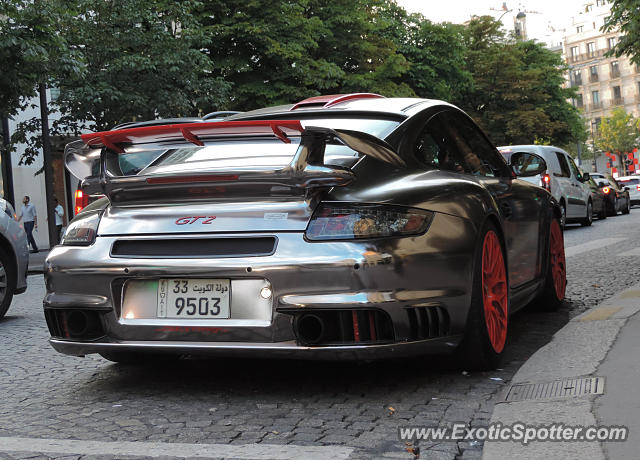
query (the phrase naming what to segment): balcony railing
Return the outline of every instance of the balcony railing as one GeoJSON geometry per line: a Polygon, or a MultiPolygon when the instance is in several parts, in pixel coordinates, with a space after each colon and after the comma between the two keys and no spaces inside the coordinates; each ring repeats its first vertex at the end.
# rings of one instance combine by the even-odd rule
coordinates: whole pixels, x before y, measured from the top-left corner
{"type": "Polygon", "coordinates": [[[602,102],[600,101],[601,102],[596,102],[592,103],[589,107],[590,111],[599,110],[601,110],[603,106],[602,102]]]}
{"type": "Polygon", "coordinates": [[[589,77],[589,81],[592,83],[597,82],[599,81],[599,77],[598,74],[590,74],[589,77]]]}
{"type": "Polygon", "coordinates": [[[607,50],[596,50],[596,51],[584,53],[583,54],[567,56],[569,57],[567,59],[569,63],[576,63],[586,61],[597,58],[603,57],[606,51],[607,50]]]}
{"type": "Polygon", "coordinates": [[[624,106],[624,98],[622,97],[617,97],[612,99],[612,106],[624,106]]]}

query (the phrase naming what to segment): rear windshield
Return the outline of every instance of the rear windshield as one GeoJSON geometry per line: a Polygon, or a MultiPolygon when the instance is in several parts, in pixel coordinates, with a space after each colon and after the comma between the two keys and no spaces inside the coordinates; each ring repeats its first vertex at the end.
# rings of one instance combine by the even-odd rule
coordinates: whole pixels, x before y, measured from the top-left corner
{"type": "MultiPolygon", "coordinates": [[[[119,171],[115,175],[129,176],[136,175],[150,175],[180,173],[199,171],[257,169],[279,169],[289,164],[293,158],[299,146],[300,138],[291,137],[291,143],[287,144],[275,138],[271,139],[262,138],[235,140],[229,139],[210,142],[203,146],[182,143],[169,148],[146,149],[140,145],[127,149],[127,153],[118,156],[119,171]]],[[[379,138],[384,139],[399,125],[400,121],[384,119],[348,118],[301,119],[303,127],[311,126],[360,131],[365,132],[379,138]]],[[[325,163],[351,167],[359,158],[359,154],[344,145],[337,143],[327,145],[325,151],[325,163]]]]}
{"type": "Polygon", "coordinates": [[[629,178],[627,179],[618,179],[618,181],[619,183],[627,186],[628,185],[635,185],[640,184],[640,178],[629,178]]]}

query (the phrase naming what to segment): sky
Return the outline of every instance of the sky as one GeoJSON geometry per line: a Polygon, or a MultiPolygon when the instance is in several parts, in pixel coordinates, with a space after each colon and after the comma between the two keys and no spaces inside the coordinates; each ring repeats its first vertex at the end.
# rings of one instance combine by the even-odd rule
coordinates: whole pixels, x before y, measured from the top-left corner
{"type": "MultiPolygon", "coordinates": [[[[529,37],[546,43],[554,39],[550,26],[556,29],[556,36],[562,28],[571,30],[572,17],[577,15],[582,7],[588,0],[526,0],[522,1],[506,1],[507,8],[514,11],[504,15],[502,22],[509,30],[513,30],[513,17],[520,11],[527,13],[527,29],[529,37]]],[[[461,23],[467,21],[473,15],[492,15],[497,18],[504,12],[502,9],[503,1],[497,0],[397,0],[397,3],[410,12],[418,12],[434,22],[448,22],[461,23]]]]}

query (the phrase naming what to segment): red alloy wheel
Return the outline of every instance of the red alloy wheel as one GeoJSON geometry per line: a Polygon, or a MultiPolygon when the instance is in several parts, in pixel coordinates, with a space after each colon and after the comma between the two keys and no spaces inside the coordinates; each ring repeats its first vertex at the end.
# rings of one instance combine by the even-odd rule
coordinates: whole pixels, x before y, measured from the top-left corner
{"type": "Polygon", "coordinates": [[[482,265],[482,283],[484,314],[489,339],[496,354],[502,352],[506,341],[508,317],[508,306],[506,272],[504,258],[498,235],[491,230],[486,233],[483,246],[482,265]]]}
{"type": "Polygon", "coordinates": [[[565,296],[566,282],[566,269],[564,245],[562,232],[557,220],[553,220],[551,224],[550,237],[550,260],[552,276],[556,295],[559,301],[563,300],[565,296]]]}

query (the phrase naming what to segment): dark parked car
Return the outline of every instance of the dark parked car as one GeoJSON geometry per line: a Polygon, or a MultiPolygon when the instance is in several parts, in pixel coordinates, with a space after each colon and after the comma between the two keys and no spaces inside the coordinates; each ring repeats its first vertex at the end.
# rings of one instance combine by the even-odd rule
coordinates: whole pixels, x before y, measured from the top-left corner
{"type": "Polygon", "coordinates": [[[509,327],[509,315],[538,298],[541,307],[556,308],[565,296],[566,274],[560,207],[548,191],[516,177],[541,174],[547,167],[543,159],[531,153],[514,152],[509,166],[485,135],[463,111],[442,101],[419,99],[385,98],[371,93],[314,97],[297,103],[239,114],[218,122],[199,121],[161,125],[131,125],[107,132],[88,134],[67,147],[66,162],[73,174],[83,176],[82,158],[100,156],[100,175],[85,181],[88,188],[105,194],[108,200],[91,204],[71,222],[61,245],[52,249],[46,261],[44,307],[54,349],[72,355],[96,353],[115,361],[145,360],[145,353],[208,354],[352,359],[452,352],[470,368],[494,368],[503,354],[509,327]],[[145,155],[147,166],[128,169],[134,156],[145,155]]]}
{"type": "Polygon", "coordinates": [[[607,197],[600,186],[596,183],[593,177],[589,177],[587,173],[583,173],[583,177],[587,175],[588,179],[585,183],[589,186],[591,194],[591,200],[593,204],[593,211],[596,216],[600,219],[607,219],[607,197]]]}
{"type": "Polygon", "coordinates": [[[594,179],[605,195],[605,199],[607,210],[607,214],[610,216],[615,216],[619,211],[623,214],[629,214],[631,206],[631,200],[628,187],[620,185],[612,176],[608,175],[594,174],[594,179]]]}

